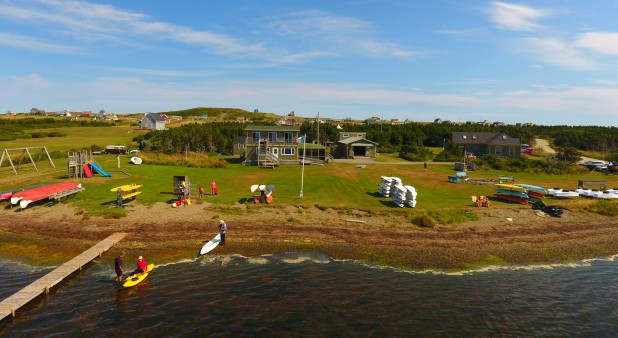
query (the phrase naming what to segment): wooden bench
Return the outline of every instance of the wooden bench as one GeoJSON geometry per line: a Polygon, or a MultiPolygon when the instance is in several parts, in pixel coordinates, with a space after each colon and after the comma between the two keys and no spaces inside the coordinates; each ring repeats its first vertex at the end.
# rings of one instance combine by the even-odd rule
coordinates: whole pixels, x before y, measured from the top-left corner
{"type": "Polygon", "coordinates": [[[599,187],[599,190],[605,190],[606,188],[606,181],[602,180],[579,180],[578,183],[578,188],[591,187],[599,187]]]}
{"type": "Polygon", "coordinates": [[[514,182],[515,178],[512,176],[499,176],[499,181],[501,182],[505,181],[509,181],[514,182]]]}

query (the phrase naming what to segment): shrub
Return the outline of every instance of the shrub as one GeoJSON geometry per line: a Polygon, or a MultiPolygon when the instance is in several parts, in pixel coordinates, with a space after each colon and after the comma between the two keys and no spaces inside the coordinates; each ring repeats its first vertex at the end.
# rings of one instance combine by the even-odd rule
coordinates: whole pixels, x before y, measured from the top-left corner
{"type": "Polygon", "coordinates": [[[450,210],[446,210],[430,211],[429,215],[440,223],[443,224],[452,224],[461,223],[467,221],[474,221],[479,220],[479,217],[475,214],[469,211],[465,210],[455,209],[457,210],[450,210]]]}
{"type": "Polygon", "coordinates": [[[410,222],[420,227],[434,228],[435,227],[437,222],[434,218],[430,216],[425,214],[426,215],[422,215],[412,216],[410,222]]]}
{"type": "Polygon", "coordinates": [[[618,216],[618,204],[613,203],[612,201],[606,200],[599,200],[594,203],[587,208],[589,211],[600,214],[606,216],[618,216]]]}
{"type": "Polygon", "coordinates": [[[180,165],[189,167],[200,168],[227,168],[227,161],[201,153],[197,153],[189,152],[187,156],[171,153],[173,154],[149,152],[141,152],[140,157],[144,160],[144,164],[168,165],[171,166],[180,165]]]}

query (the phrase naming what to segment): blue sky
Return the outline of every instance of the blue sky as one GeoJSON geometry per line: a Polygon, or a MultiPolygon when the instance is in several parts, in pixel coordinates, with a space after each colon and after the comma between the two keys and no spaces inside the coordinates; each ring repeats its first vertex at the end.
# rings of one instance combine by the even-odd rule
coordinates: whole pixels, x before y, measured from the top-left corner
{"type": "Polygon", "coordinates": [[[618,0],[542,0],[517,2],[440,0],[317,0],[151,1],[142,0],[118,1],[0,0],[0,112],[38,109],[127,113],[154,112],[201,107],[228,107],[284,114],[294,111],[298,116],[364,119],[370,117],[418,121],[449,120],[457,122],[490,120],[509,123],[526,122],[548,125],[589,125],[618,126],[618,0]]]}

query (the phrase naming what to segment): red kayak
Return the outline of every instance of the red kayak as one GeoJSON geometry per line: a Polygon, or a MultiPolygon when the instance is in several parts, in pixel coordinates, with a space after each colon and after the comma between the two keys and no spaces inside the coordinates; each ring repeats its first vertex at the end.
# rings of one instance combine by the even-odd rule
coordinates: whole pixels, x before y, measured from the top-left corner
{"type": "Polygon", "coordinates": [[[540,192],[532,190],[527,190],[527,194],[531,197],[535,197],[537,198],[544,199],[544,194],[540,192]]]}
{"type": "Polygon", "coordinates": [[[81,187],[81,184],[77,182],[65,182],[61,183],[57,183],[25,190],[16,193],[11,196],[11,203],[16,205],[19,201],[22,208],[26,207],[29,203],[43,199],[48,197],[54,194],[81,187]]]}
{"type": "Polygon", "coordinates": [[[504,194],[494,194],[495,197],[498,198],[505,200],[511,201],[523,204],[528,204],[528,200],[527,199],[522,197],[504,194]]]}

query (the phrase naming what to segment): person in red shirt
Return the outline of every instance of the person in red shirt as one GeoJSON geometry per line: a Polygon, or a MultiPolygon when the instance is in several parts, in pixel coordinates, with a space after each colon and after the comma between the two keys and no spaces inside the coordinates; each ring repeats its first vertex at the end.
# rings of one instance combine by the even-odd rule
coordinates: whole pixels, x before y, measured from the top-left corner
{"type": "Polygon", "coordinates": [[[137,263],[137,267],[135,271],[131,274],[133,275],[137,274],[141,274],[148,271],[148,265],[145,259],[141,256],[139,256],[137,263]]]}
{"type": "Polygon", "coordinates": [[[218,190],[216,186],[216,184],[214,180],[213,179],[210,185],[211,191],[212,191],[212,195],[216,195],[218,194],[218,190]]]}

